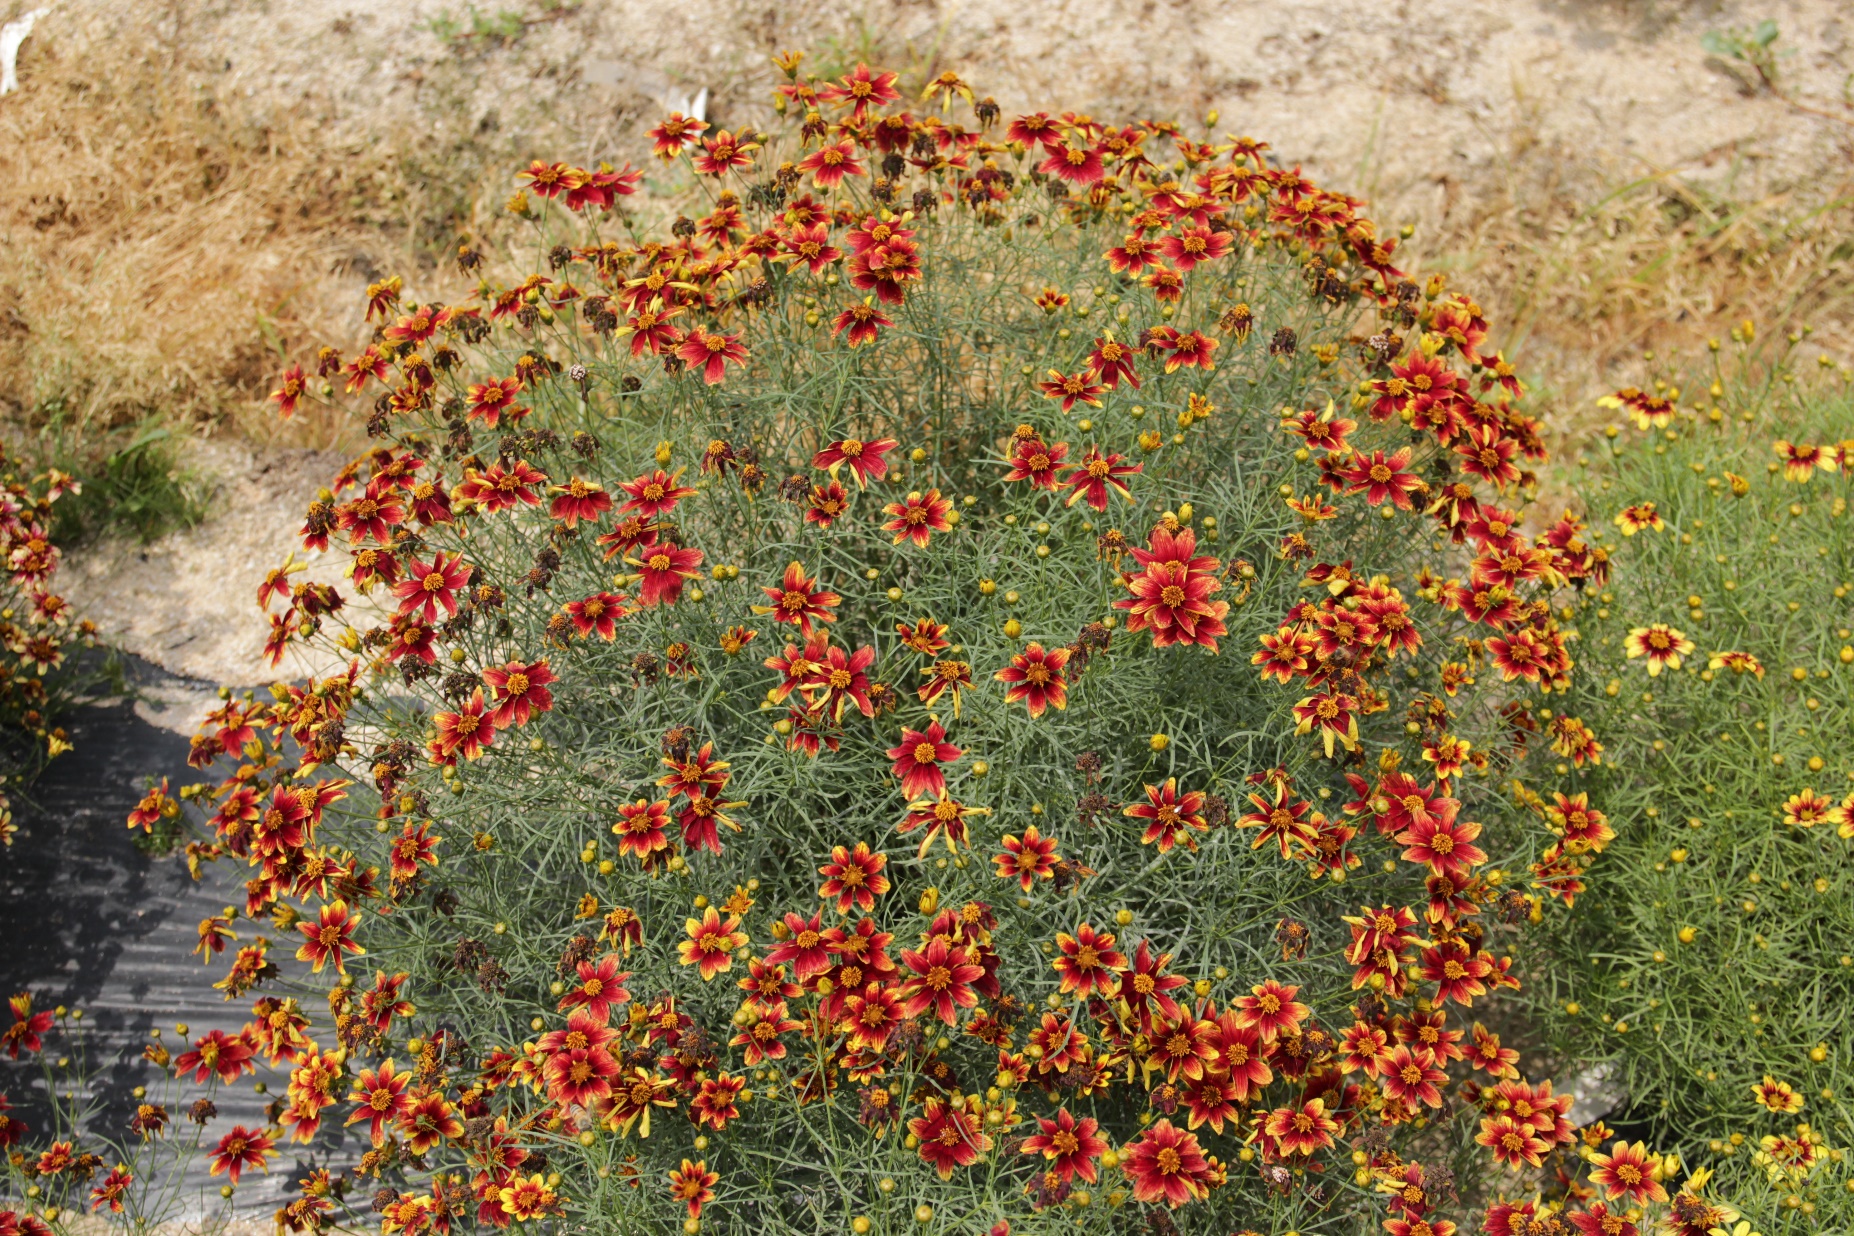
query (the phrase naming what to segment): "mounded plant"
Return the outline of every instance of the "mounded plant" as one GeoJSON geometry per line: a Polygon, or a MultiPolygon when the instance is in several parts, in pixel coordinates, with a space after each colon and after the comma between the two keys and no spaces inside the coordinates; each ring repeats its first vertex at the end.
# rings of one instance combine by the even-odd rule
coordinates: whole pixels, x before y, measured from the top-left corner
{"type": "Polygon", "coordinates": [[[278,1220],[298,1230],[350,1222],[371,1202],[386,1233],[563,1221],[621,1231],[1383,1230],[1447,1235],[1457,1212],[1497,1233],[1563,1227],[1539,1180],[1589,1173],[1579,1223],[1663,1203],[1671,1164],[1636,1142],[1579,1157],[1568,1105],[1483,1019],[1514,978],[1513,941],[1542,908],[1522,877],[1548,838],[1497,789],[1531,765],[1595,756],[1590,730],[1544,705],[1574,681],[1560,605],[1609,569],[1572,517],[1520,530],[1542,446],[1472,299],[1409,279],[1357,203],[1270,163],[1259,142],[1039,113],[1009,119],[949,73],[907,105],[886,72],[811,79],[787,56],[779,135],[670,117],[652,131],[674,220],[652,227],[630,209],[640,172],[536,162],[509,207],[541,261],[457,306],[417,299],[395,278],[370,289],[374,341],[286,373],[274,398],[287,416],[346,387],[378,440],[307,513],[304,545],[352,554],[352,589],[267,580],[275,657],[309,643],[349,668],[226,705],[194,742],[204,834],[188,855],[248,866],[247,905],[201,926],[203,947],[232,952],[228,997],[263,989],[244,1034],[197,1043],[173,1067],[212,1086],[265,1064],[291,1072],[271,1128],[225,1134],[214,1167],[260,1168],[289,1139],[330,1153],[278,1220]],[[365,1137],[356,1162],[331,1144],[350,1125],[365,1137]]]}

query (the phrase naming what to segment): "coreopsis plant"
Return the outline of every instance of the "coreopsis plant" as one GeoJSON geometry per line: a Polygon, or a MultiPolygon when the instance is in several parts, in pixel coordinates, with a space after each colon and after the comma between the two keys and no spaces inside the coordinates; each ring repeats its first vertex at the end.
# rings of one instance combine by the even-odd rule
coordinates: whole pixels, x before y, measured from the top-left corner
{"type": "MultiPolygon", "coordinates": [[[[1485,1168],[1518,1193],[1575,1141],[1566,1096],[1521,1072],[1484,1010],[1516,982],[1507,941],[1534,906],[1516,878],[1550,839],[1490,788],[1551,745],[1596,760],[1588,731],[1548,726],[1540,703],[1571,685],[1574,665],[1553,599],[1608,572],[1574,518],[1520,528],[1540,442],[1472,299],[1408,278],[1357,202],[1271,163],[1261,142],[1039,113],[1008,118],[950,74],[905,99],[892,72],[808,78],[790,56],[778,134],[669,116],[651,131],[674,221],[653,225],[636,205],[637,171],[534,163],[509,205],[546,261],[457,305],[416,300],[397,279],[370,289],[374,341],[279,383],[285,414],[341,381],[378,439],[307,513],[304,547],[352,556],[351,588],[266,581],[277,659],[307,641],[348,668],[225,707],[194,744],[207,836],[189,851],[248,869],[246,916],[272,925],[241,943],[225,989],[326,990],[328,1021],[290,1018],[275,1136],[314,1148],[352,1126],[364,1145],[334,1164],[366,1177],[385,1233],[569,1221],[609,1231],[1111,1230],[1129,1215],[1168,1228],[1450,1231],[1485,1168]]],[[[298,1231],[348,1221],[323,1180],[277,1216],[298,1231]]],[[[276,1044],[275,1020],[259,1013],[246,1033],[276,1044]]]]}
{"type": "MultiPolygon", "coordinates": [[[[179,1105],[202,1060],[196,1052],[175,1059],[157,1031],[143,1052],[148,1061],[169,1073],[151,1087],[135,1087],[128,1119],[119,1122],[100,1077],[120,1063],[95,1040],[82,1009],[63,1005],[47,1007],[27,991],[11,995],[0,1032],[0,1067],[10,1090],[0,1095],[0,1229],[29,1236],[50,1236],[92,1215],[142,1228],[172,1214],[185,1199],[187,1165],[200,1153],[210,1154],[213,1174],[229,1169],[235,1181],[241,1168],[261,1163],[271,1143],[261,1131],[238,1126],[208,1137],[205,1126],[217,1112],[210,1100],[198,1100],[188,1109],[179,1105]]],[[[221,1035],[218,1041],[236,1045],[204,1066],[208,1075],[217,1071],[228,1083],[259,1063],[241,1041],[221,1035]]]]}
{"type": "Polygon", "coordinates": [[[16,832],[9,791],[30,781],[48,760],[72,748],[65,730],[56,722],[79,687],[67,654],[94,643],[94,626],[75,617],[70,602],[51,589],[62,555],[52,539],[55,504],[63,494],[79,492],[79,482],[56,469],[34,476],[10,471],[13,462],[0,444],[0,467],[10,467],[0,481],[0,646],[0,826],[0,845],[11,846],[16,832]]]}
{"type": "Polygon", "coordinates": [[[1592,526],[1604,529],[1617,568],[1613,582],[1587,595],[1576,621],[1587,671],[1564,704],[1589,719],[1608,746],[1601,767],[1568,767],[1519,791],[1564,838],[1565,859],[1607,848],[1570,913],[1548,915],[1534,998],[1553,1043],[1568,1056],[1608,1064],[1608,1086],[1622,1097],[1617,1119],[1653,1128],[1661,1144],[1713,1175],[1710,1193],[1736,1206],[1765,1233],[1843,1230],[1854,1220],[1854,1176],[1843,1156],[1854,1134],[1844,1101],[1851,1075],[1845,1011],[1854,1003],[1854,925],[1847,893],[1854,870],[1854,764],[1846,737],[1854,718],[1854,547],[1848,515],[1854,423],[1845,376],[1797,374],[1797,348],[1755,362],[1748,353],[1756,333],[1740,328],[1739,346],[1720,349],[1716,370],[1684,384],[1672,373],[1651,393],[1627,389],[1608,400],[1631,417],[1585,465],[1592,526]],[[1572,789],[1604,804],[1603,819],[1578,826],[1557,804],[1572,789]]]}

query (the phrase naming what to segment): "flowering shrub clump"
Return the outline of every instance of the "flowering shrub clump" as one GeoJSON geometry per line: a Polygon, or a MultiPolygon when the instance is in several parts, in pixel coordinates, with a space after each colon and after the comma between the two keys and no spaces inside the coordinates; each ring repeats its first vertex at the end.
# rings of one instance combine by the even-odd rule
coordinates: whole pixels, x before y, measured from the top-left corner
{"type": "Polygon", "coordinates": [[[1854,1004],[1854,756],[1846,739],[1854,720],[1854,542],[1848,531],[1854,412],[1844,380],[1793,382],[1793,352],[1768,366],[1730,365],[1690,386],[1619,393],[1636,427],[1610,430],[1611,446],[1588,464],[1593,526],[1608,526],[1616,579],[1585,599],[1577,620],[1587,671],[1566,701],[1598,727],[1608,748],[1601,768],[1556,769],[1605,804],[1605,817],[1576,830],[1553,795],[1522,786],[1519,792],[1552,826],[1608,852],[1571,913],[1551,918],[1548,978],[1530,992],[1560,1049],[1580,1059],[1613,1061],[1611,1084],[1628,1096],[1627,1119],[1654,1126],[1663,1143],[1715,1171],[1719,1186],[1768,1232],[1845,1230],[1854,1220],[1854,1176],[1843,1154],[1854,1136],[1845,1101],[1854,1073],[1845,1015],[1854,1004]]]}
{"type": "MultiPolygon", "coordinates": [[[[1521,533],[1539,438],[1470,298],[1408,279],[1357,203],[1269,163],[1262,143],[1038,113],[1007,119],[950,73],[905,100],[891,72],[809,79],[788,56],[779,135],[670,116],[652,130],[666,185],[700,207],[655,231],[626,212],[639,172],[535,163],[508,209],[528,223],[545,267],[457,306],[416,301],[396,279],[372,289],[373,343],[284,376],[275,398],[286,415],[342,379],[378,440],[308,512],[304,546],[352,554],[351,590],[268,579],[275,657],[306,640],[343,653],[347,670],[226,705],[194,743],[219,780],[188,789],[209,831],[188,853],[249,869],[243,914],[202,924],[202,949],[235,946],[227,997],[266,988],[243,1035],[202,1042],[174,1064],[210,1087],[264,1064],[290,1069],[272,1126],[217,1149],[228,1171],[356,1127],[365,1152],[321,1167],[277,1218],[297,1231],[352,1221],[337,1179],[364,1178],[385,1234],[570,1220],[604,1230],[871,1231],[1363,1227],[1447,1236],[1471,1204],[1489,1231],[1532,1232],[1541,1173],[1578,1174],[1568,1096],[1521,1069],[1483,1010],[1516,981],[1508,942],[1539,904],[1520,885],[1542,829],[1492,790],[1540,758],[1595,765],[1602,747],[1578,720],[1539,707],[1574,682],[1560,596],[1608,580],[1607,560],[1569,516],[1521,533]]],[[[1590,1160],[1588,1220],[1666,1201],[1665,1163],[1628,1143],[1590,1160]]],[[[1535,870],[1542,889],[1569,899],[1585,854],[1562,845],[1535,870]]]]}
{"type": "MultiPolygon", "coordinates": [[[[0,585],[0,786],[20,785],[30,780],[48,760],[71,749],[66,732],[54,723],[73,691],[65,653],[74,640],[85,647],[93,642],[94,628],[88,620],[76,620],[69,602],[50,589],[62,555],[51,539],[54,503],[64,494],[77,492],[78,484],[66,474],[54,470],[30,480],[9,472],[0,481],[0,558],[6,574],[0,585]]],[[[0,844],[11,846],[16,830],[8,794],[0,790],[0,844]]],[[[0,467],[10,462],[0,444],[0,467]]]]}
{"type": "MultiPolygon", "coordinates": [[[[240,1039],[221,1033],[176,1062],[157,1029],[142,1054],[166,1074],[153,1087],[134,1087],[132,1112],[124,1125],[110,1121],[112,1105],[96,1079],[120,1063],[96,1041],[93,1027],[79,1007],[45,1005],[24,991],[8,998],[9,1023],[0,1030],[8,1081],[21,1089],[0,1096],[0,1149],[6,1152],[0,1229],[21,1236],[53,1236],[88,1214],[142,1225],[172,1213],[185,1201],[186,1167],[208,1144],[206,1126],[218,1112],[207,1097],[182,1105],[201,1065],[228,1084],[250,1067],[251,1055],[240,1039]]],[[[267,1145],[261,1130],[237,1128],[213,1140],[221,1147],[267,1145]]],[[[215,1156],[213,1170],[223,1171],[223,1159],[215,1156]]]]}

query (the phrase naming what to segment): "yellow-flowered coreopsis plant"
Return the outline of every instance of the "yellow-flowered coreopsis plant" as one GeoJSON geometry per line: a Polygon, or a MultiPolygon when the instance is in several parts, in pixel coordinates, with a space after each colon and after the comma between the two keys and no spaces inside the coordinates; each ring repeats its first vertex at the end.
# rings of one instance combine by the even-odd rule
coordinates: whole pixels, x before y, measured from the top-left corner
{"type": "MultiPolygon", "coordinates": [[[[1533,998],[1561,1055],[1607,1066],[1608,1087],[1622,1099],[1617,1114],[1713,1177],[1712,1189],[1768,1234],[1842,1230],[1854,1222],[1854,1177],[1845,1155],[1854,1133],[1844,1102],[1853,1073],[1844,1011],[1854,1003],[1854,762],[1846,736],[1854,718],[1854,540],[1848,515],[1854,418],[1846,372],[1807,360],[1802,334],[1761,346],[1747,325],[1708,359],[1604,400],[1630,416],[1581,462],[1592,527],[1614,527],[1615,581],[1587,592],[1575,620],[1585,670],[1566,702],[1601,729],[1608,747],[1602,768],[1583,777],[1608,811],[1602,832],[1616,835],[1572,912],[1548,919],[1533,998]]],[[[1519,796],[1554,821],[1541,784],[1519,786],[1519,796]]]]}

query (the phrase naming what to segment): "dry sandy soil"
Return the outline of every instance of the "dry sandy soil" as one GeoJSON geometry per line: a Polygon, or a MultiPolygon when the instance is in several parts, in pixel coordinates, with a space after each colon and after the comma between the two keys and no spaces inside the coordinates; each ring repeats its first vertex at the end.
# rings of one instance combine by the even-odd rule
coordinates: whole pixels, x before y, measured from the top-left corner
{"type": "MultiPolygon", "coordinates": [[[[556,20],[538,20],[514,46],[446,47],[432,29],[467,6],[420,0],[358,5],[337,0],[259,0],[127,6],[66,2],[71,15],[177,40],[202,63],[223,65],[221,86],[367,133],[461,62],[469,71],[456,102],[499,124],[526,104],[570,125],[562,157],[586,159],[635,149],[637,105],[708,86],[721,124],[764,117],[769,52],[801,47],[833,65],[867,56],[893,65],[953,66],[1005,106],[1187,116],[1220,109],[1220,128],[1265,137],[1283,159],[1403,214],[1439,223],[1482,178],[1508,173],[1541,146],[1569,170],[1642,175],[1707,172],[1776,182],[1806,177],[1847,157],[1853,13],[1833,0],[1712,3],[1677,0],[1472,0],[1448,6],[1346,0],[903,0],[851,3],[726,0],[674,8],[653,0],[585,1],[556,20]],[[1768,95],[1755,97],[1699,45],[1705,31],[1749,27],[1768,17],[1779,23],[1780,78],[1789,92],[1843,118],[1815,117],[1768,95]]],[[[543,12],[519,0],[491,1],[481,12],[543,12]]]]}
{"type": "MultiPolygon", "coordinates": [[[[1432,259],[1461,267],[1470,288],[1489,270],[1489,306],[1504,311],[1521,360],[1582,399],[1603,385],[1634,338],[1611,338],[1555,311],[1553,280],[1589,277],[1549,257],[1506,251],[1488,220],[1548,202],[1591,200],[1608,187],[1659,176],[1701,195],[1771,198],[1847,176],[1854,128],[1854,16],[1843,0],[1683,3],[1672,0],[1463,0],[1451,5],[1325,0],[916,0],[855,4],[724,0],[678,7],[648,0],[591,0],[552,19],[527,0],[494,1],[535,19],[517,41],[442,42],[431,25],[464,9],[432,1],[230,0],[165,4],[62,0],[33,36],[54,56],[94,39],[147,40],[171,51],[205,89],[316,122],[361,143],[391,124],[422,124],[437,108],[529,153],[578,161],[637,156],[640,131],[668,100],[708,86],[717,122],[750,122],[765,116],[769,51],[806,46],[831,67],[873,59],[895,66],[954,67],[1009,109],[1030,105],[1125,115],[1222,113],[1217,130],[1256,135],[1321,181],[1370,199],[1379,220],[1415,223],[1432,259]],[[1780,23],[1779,96],[1752,86],[1700,47],[1707,30],[1750,26],[1767,17],[1780,23]]],[[[251,601],[263,572],[289,552],[302,507],[333,465],[332,457],[241,442],[217,444],[199,463],[219,484],[211,519],[145,547],[109,544],[73,556],[68,584],[75,601],[122,645],[170,669],[216,683],[252,684],[271,676],[256,654],[267,628],[251,601]]],[[[1714,289],[1671,290],[1668,317],[1715,317],[1730,308],[1714,289]]],[[[413,294],[442,275],[408,270],[413,294]]],[[[29,42],[21,71],[31,90],[35,52],[29,42]]],[[[336,335],[359,327],[354,317],[330,323],[336,335]]]]}

